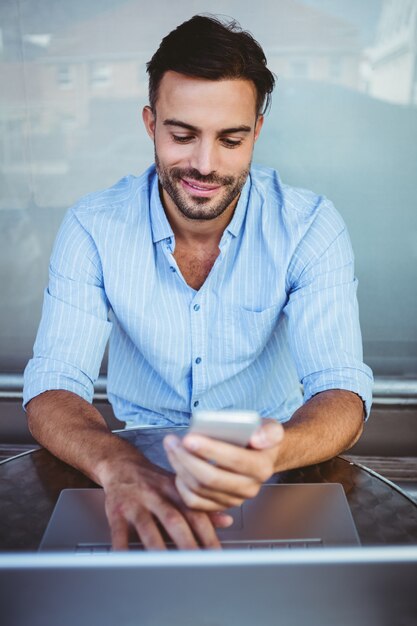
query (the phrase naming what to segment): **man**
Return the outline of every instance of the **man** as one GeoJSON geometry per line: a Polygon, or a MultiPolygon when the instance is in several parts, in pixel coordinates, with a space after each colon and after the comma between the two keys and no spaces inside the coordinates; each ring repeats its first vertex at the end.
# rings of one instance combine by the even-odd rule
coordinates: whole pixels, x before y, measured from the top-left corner
{"type": "Polygon", "coordinates": [[[166,36],[148,65],[150,105],[143,108],[144,125],[155,146],[155,164],[139,178],[127,177],[110,189],[85,197],[67,213],[52,254],[49,283],[33,358],[26,367],[24,400],[32,434],[54,454],[81,470],[103,487],[114,549],[127,548],[128,525],[133,525],[147,548],[164,548],[158,521],[180,548],[219,547],[214,527],[229,525],[232,519],[222,511],[253,496],[274,472],[326,460],[355,443],[361,433],[364,416],[369,411],[372,374],[362,362],[352,251],[343,221],[326,198],[282,185],[275,170],[250,166],[254,145],[260,133],[274,81],[260,45],[235,24],[225,25],[213,18],[196,16],[166,36]],[[130,425],[187,425],[193,409],[249,408],[258,410],[265,420],[246,449],[200,436],[166,437],[163,443],[176,475],[158,469],[129,444],[112,433],[91,403],[94,384],[109,334],[108,394],[117,417],[130,425]],[[304,404],[298,387],[304,385],[304,404]]]}

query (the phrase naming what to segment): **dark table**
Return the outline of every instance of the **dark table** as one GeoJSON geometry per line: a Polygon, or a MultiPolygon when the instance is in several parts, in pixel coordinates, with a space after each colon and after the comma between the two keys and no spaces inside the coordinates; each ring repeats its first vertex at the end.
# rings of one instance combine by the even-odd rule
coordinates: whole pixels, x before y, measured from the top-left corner
{"type": "MultiPolygon", "coordinates": [[[[44,531],[61,490],[67,488],[95,488],[96,484],[71,467],[57,459],[43,448],[8,460],[0,464],[0,551],[33,551],[37,549],[44,531]]],[[[417,505],[398,488],[370,470],[339,457],[325,462],[273,475],[273,483],[310,483],[335,482],[343,485],[362,544],[366,545],[397,544],[417,544],[417,505]]],[[[169,468],[161,443],[164,436],[172,432],[182,435],[186,429],[162,428],[158,429],[137,429],[118,432],[118,436],[127,439],[143,452],[152,461],[164,467],[169,468]]]]}

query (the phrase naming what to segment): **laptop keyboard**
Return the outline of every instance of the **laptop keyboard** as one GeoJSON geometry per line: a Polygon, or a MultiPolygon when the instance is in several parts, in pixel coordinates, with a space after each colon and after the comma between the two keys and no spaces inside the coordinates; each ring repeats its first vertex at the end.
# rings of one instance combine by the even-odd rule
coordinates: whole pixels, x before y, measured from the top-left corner
{"type": "MultiPolygon", "coordinates": [[[[275,550],[280,549],[309,548],[320,548],[324,547],[322,539],[317,539],[296,540],[258,540],[250,542],[234,541],[222,541],[221,545],[223,549],[246,549],[250,550],[257,549],[275,550]]],[[[111,544],[105,543],[90,544],[84,543],[79,543],[74,551],[79,554],[96,554],[100,553],[105,554],[111,552],[112,549],[111,544]]],[[[142,543],[129,543],[129,550],[136,551],[144,551],[145,549],[142,543]]],[[[169,550],[173,550],[177,549],[176,544],[167,542],[166,546],[169,550]]]]}

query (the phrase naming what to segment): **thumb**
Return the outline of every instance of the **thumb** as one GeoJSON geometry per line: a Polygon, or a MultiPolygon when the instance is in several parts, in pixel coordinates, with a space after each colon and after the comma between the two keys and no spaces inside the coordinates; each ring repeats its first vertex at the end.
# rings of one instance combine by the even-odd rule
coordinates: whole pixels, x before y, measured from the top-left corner
{"type": "Polygon", "coordinates": [[[282,440],[284,436],[284,428],[277,420],[270,418],[264,418],[260,426],[251,437],[249,442],[249,446],[256,449],[265,449],[273,447],[279,444],[282,440]]]}

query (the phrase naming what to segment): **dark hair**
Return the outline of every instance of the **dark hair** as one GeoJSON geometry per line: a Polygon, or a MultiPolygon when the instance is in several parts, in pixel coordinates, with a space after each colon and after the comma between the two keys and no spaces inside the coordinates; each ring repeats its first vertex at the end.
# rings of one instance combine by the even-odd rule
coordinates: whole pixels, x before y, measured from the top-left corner
{"type": "Polygon", "coordinates": [[[159,85],[164,73],[171,70],[186,75],[213,80],[246,78],[254,83],[257,93],[256,114],[264,113],[268,109],[275,82],[274,76],[266,65],[266,57],[260,45],[249,32],[243,31],[236,21],[225,23],[212,16],[196,15],[173,30],[163,39],[158,49],[147,64],[147,71],[149,75],[149,99],[151,108],[155,111],[159,85]]]}

